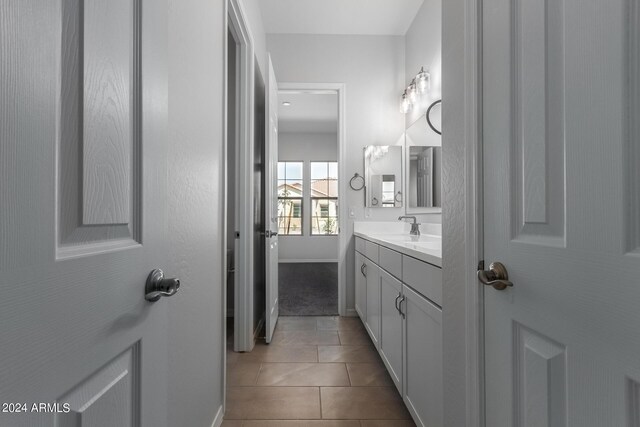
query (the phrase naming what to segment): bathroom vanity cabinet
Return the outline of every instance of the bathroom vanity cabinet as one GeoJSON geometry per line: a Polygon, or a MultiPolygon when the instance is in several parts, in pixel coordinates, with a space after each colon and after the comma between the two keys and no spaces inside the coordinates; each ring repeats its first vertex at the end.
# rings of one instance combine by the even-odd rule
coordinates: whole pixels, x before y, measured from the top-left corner
{"type": "Polygon", "coordinates": [[[391,377],[417,425],[425,427],[441,427],[443,422],[442,327],[442,271],[440,267],[401,252],[402,246],[390,242],[388,246],[379,237],[372,241],[361,235],[356,237],[355,269],[356,273],[355,290],[355,303],[356,309],[381,357],[391,377]]]}

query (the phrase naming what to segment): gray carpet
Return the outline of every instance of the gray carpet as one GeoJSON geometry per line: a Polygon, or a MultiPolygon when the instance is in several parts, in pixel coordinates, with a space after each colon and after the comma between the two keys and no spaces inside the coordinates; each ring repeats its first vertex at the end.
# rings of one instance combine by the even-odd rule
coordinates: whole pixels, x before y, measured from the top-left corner
{"type": "Polygon", "coordinates": [[[285,316],[305,316],[338,315],[338,263],[279,263],[279,314],[285,316]]]}

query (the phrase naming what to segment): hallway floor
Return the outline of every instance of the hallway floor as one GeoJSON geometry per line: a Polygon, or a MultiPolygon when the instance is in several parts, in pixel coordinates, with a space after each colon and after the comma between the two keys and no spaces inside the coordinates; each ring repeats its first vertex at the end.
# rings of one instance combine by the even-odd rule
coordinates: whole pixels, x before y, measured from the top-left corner
{"type": "Polygon", "coordinates": [[[338,263],[279,263],[279,308],[281,316],[329,316],[338,314],[338,263]]]}
{"type": "Polygon", "coordinates": [[[325,317],[280,317],[272,344],[258,343],[251,353],[227,352],[227,403],[224,427],[411,427],[415,426],[359,318],[325,317]]]}

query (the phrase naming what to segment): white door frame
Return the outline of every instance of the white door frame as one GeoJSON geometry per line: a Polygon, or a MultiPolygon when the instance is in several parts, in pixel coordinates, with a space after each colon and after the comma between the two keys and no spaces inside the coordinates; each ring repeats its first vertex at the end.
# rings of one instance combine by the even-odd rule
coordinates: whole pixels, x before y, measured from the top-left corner
{"type": "Polygon", "coordinates": [[[444,305],[449,309],[443,320],[444,361],[445,385],[449,376],[457,375],[452,386],[444,388],[445,416],[444,421],[446,425],[464,425],[468,427],[481,427],[485,426],[484,381],[484,342],[483,333],[484,313],[483,290],[477,279],[476,273],[479,260],[483,259],[482,144],[482,0],[455,0],[443,3],[443,52],[449,52],[443,56],[443,76],[456,76],[457,81],[443,85],[443,127],[443,146],[454,152],[450,156],[459,156],[457,163],[461,168],[450,172],[464,175],[456,183],[461,185],[446,192],[451,209],[463,207],[463,215],[448,215],[443,229],[444,305]],[[465,355],[457,359],[447,357],[456,353],[465,355]]]}
{"type": "Polygon", "coordinates": [[[355,309],[352,309],[347,312],[346,303],[346,265],[345,258],[349,241],[346,236],[346,229],[345,222],[348,218],[348,210],[346,204],[347,187],[346,172],[346,142],[345,113],[346,85],[342,83],[298,83],[278,82],[278,88],[279,92],[315,94],[337,94],[338,98],[338,130],[337,134],[338,142],[338,163],[339,183],[338,192],[339,210],[338,261],[338,311],[340,316],[356,316],[355,309]]]}
{"type": "MultiPolygon", "coordinates": [[[[224,203],[225,230],[221,233],[225,266],[221,280],[226,284],[226,250],[227,244],[226,233],[227,229],[226,216],[228,201],[226,173],[227,169],[227,100],[229,95],[227,91],[227,40],[228,30],[231,30],[239,44],[239,85],[238,126],[236,150],[236,186],[239,190],[236,196],[236,227],[240,234],[234,255],[235,274],[234,311],[234,351],[252,351],[254,344],[253,317],[253,285],[254,281],[253,266],[253,187],[254,115],[254,80],[255,66],[253,37],[250,32],[245,12],[239,0],[228,0],[226,3],[227,11],[226,15],[224,56],[223,61],[225,65],[224,100],[225,121],[224,140],[224,154],[225,170],[223,187],[225,192],[224,203]]],[[[224,305],[223,316],[223,324],[226,325],[226,285],[224,289],[223,301],[224,305]]],[[[222,345],[223,350],[226,346],[226,328],[225,328],[222,345]]],[[[226,350],[224,368],[226,370],[226,350]]]]}

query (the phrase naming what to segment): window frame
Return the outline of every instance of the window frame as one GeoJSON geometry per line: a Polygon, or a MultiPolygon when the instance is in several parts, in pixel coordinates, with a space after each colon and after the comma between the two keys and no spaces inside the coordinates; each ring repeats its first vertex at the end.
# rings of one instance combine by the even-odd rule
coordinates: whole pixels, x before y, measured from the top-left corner
{"type": "MultiPolygon", "coordinates": [[[[301,237],[306,235],[304,230],[305,226],[305,207],[304,209],[305,201],[305,161],[301,160],[278,160],[278,164],[283,163],[299,163],[302,165],[301,170],[302,177],[300,179],[302,186],[302,196],[289,197],[277,195],[278,205],[282,201],[291,200],[296,201],[300,201],[300,234],[286,234],[280,233],[280,218],[286,218],[288,217],[277,215],[278,229],[279,236],[292,237],[301,237]]],[[[285,178],[280,178],[279,174],[277,179],[278,183],[283,180],[287,184],[286,171],[286,164],[285,166],[285,178]]]]}
{"type": "Polygon", "coordinates": [[[310,216],[310,226],[309,235],[316,237],[332,237],[339,236],[340,232],[340,224],[339,195],[339,183],[340,179],[339,172],[339,162],[336,160],[309,160],[309,192],[310,210],[309,208],[310,216]],[[311,171],[312,169],[312,163],[327,163],[327,181],[335,181],[338,193],[338,196],[314,197],[312,195],[311,185],[313,180],[311,171]],[[330,202],[335,200],[336,208],[336,215],[332,216],[322,217],[314,216],[313,205],[314,201],[326,200],[330,202]],[[314,233],[314,229],[313,224],[314,218],[322,218],[335,219],[337,223],[336,232],[334,233],[314,233]],[[335,179],[329,178],[329,164],[335,163],[338,175],[335,179]]]}

